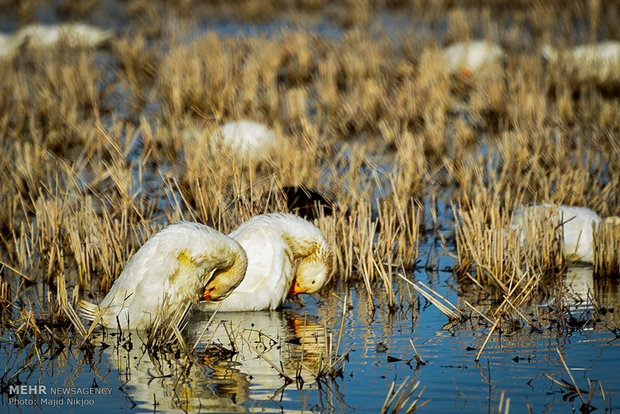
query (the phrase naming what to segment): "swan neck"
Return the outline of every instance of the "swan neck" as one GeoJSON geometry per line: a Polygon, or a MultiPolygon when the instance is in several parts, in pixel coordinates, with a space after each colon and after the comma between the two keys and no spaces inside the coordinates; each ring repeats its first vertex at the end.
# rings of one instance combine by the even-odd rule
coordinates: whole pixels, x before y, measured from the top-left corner
{"type": "Polygon", "coordinates": [[[228,240],[226,253],[222,258],[220,263],[216,264],[215,268],[220,271],[220,277],[233,280],[241,280],[245,275],[247,268],[247,255],[243,249],[235,240],[227,238],[228,240]]]}
{"type": "Polygon", "coordinates": [[[327,266],[328,270],[328,274],[331,270],[331,252],[326,242],[320,240],[314,242],[309,250],[304,251],[304,252],[298,256],[303,259],[304,262],[312,262],[321,263],[327,266]]]}
{"type": "Polygon", "coordinates": [[[233,249],[232,254],[233,252],[233,259],[232,264],[227,268],[223,268],[232,276],[237,277],[241,277],[245,276],[246,271],[248,262],[247,257],[245,253],[241,247],[237,249],[233,249]]]}

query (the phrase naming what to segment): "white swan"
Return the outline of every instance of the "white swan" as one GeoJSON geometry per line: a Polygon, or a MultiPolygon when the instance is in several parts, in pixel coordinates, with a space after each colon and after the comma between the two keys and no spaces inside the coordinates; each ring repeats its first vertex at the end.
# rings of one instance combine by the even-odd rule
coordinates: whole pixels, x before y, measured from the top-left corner
{"type": "MultiPolygon", "coordinates": [[[[237,240],[246,252],[248,259],[248,266],[245,278],[237,288],[225,299],[221,303],[220,311],[250,311],[276,309],[284,303],[288,295],[316,292],[325,284],[331,274],[331,254],[329,246],[320,229],[302,218],[289,214],[276,213],[256,216],[241,225],[228,236],[237,240]],[[295,262],[298,258],[302,260],[295,271],[295,262]]],[[[205,302],[200,304],[201,310],[214,310],[218,304],[205,302]]]]}
{"type": "Polygon", "coordinates": [[[563,254],[567,259],[593,263],[593,224],[599,225],[602,222],[607,222],[614,223],[620,220],[616,217],[610,217],[602,220],[600,216],[592,210],[588,208],[562,205],[556,206],[549,204],[541,204],[526,207],[515,212],[512,225],[515,230],[523,230],[526,221],[529,221],[535,218],[541,218],[548,217],[552,214],[561,219],[563,224],[563,237],[564,241],[563,254]]]}
{"type": "Polygon", "coordinates": [[[211,137],[211,142],[222,143],[233,153],[246,160],[262,160],[268,157],[275,148],[276,150],[277,142],[276,134],[272,130],[261,124],[253,121],[245,120],[240,120],[227,123],[213,133],[211,137]]]}
{"type": "Polygon", "coordinates": [[[553,63],[562,62],[569,74],[579,81],[593,81],[601,85],[613,83],[620,83],[620,42],[616,41],[606,41],[596,44],[578,46],[566,52],[561,53],[549,45],[543,45],[542,50],[542,54],[544,58],[553,63]]]}
{"type": "Polygon", "coordinates": [[[28,41],[28,46],[37,47],[46,47],[54,45],[64,40],[69,47],[77,48],[88,47],[95,47],[110,39],[112,32],[103,30],[93,26],[79,23],[68,23],[57,25],[45,25],[35,24],[24,27],[17,32],[16,37],[22,41],[28,41]]]}
{"type": "Polygon", "coordinates": [[[169,226],[148,240],[130,260],[103,300],[98,306],[84,301],[80,303],[81,313],[85,318],[93,320],[102,312],[101,323],[107,327],[117,327],[135,329],[146,329],[153,325],[158,317],[164,322],[185,308],[186,304],[198,302],[202,297],[211,300],[220,300],[239,284],[244,276],[247,266],[247,257],[240,245],[234,240],[207,226],[196,223],[182,222],[169,226]],[[210,278],[212,270],[216,270],[210,278]]]}
{"type": "Polygon", "coordinates": [[[443,58],[445,62],[446,68],[449,74],[462,74],[468,77],[484,67],[500,64],[505,56],[503,49],[495,43],[487,41],[473,41],[468,43],[462,42],[456,43],[443,50],[443,58]]]}
{"type": "Polygon", "coordinates": [[[22,46],[36,49],[40,49],[53,46],[64,40],[70,48],[80,48],[97,47],[110,39],[112,35],[112,31],[103,30],[93,26],[79,23],[66,23],[68,24],[50,25],[33,24],[24,27],[12,35],[4,34],[0,35],[0,58],[11,59],[22,46]]]}

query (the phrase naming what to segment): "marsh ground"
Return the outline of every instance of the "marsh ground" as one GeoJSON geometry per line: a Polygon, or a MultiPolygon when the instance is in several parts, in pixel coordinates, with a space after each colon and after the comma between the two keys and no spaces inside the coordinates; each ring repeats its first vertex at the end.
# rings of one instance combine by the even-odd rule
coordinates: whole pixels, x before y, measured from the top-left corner
{"type": "MultiPolygon", "coordinates": [[[[391,381],[420,380],[422,411],[563,412],[590,404],[605,412],[619,409],[620,378],[611,367],[618,366],[618,276],[595,275],[591,266],[568,265],[559,255],[554,223],[537,223],[544,236],[524,248],[503,233],[518,205],[543,202],[588,206],[603,216],[620,215],[620,102],[617,84],[579,78],[564,65],[544,61],[539,50],[546,42],[563,51],[581,43],[620,38],[619,2],[387,1],[332,2],[316,1],[136,2],[0,2],[2,30],[9,32],[34,21],[83,20],[116,33],[105,49],[73,50],[62,44],[42,50],[26,43],[13,59],[0,61],[0,187],[2,351],[6,363],[1,382],[3,407],[16,412],[33,409],[10,403],[6,387],[22,384],[112,387],[114,398],[97,398],[93,407],[73,407],[78,410],[131,409],[217,409],[221,411],[380,411],[391,381]],[[82,298],[98,302],[140,244],[167,223],[182,219],[200,221],[226,233],[254,214],[288,209],[282,187],[301,186],[326,194],[335,204],[335,214],[316,220],[334,246],[334,280],[319,294],[267,316],[259,329],[240,321],[229,321],[230,332],[218,340],[223,349],[201,343],[191,355],[181,355],[177,343],[148,351],[137,339],[97,332],[85,345],[62,309],[82,298]],[[256,120],[272,127],[283,145],[266,160],[251,163],[208,141],[221,123],[242,118],[256,120]],[[440,50],[454,41],[485,38],[503,46],[506,60],[469,76],[446,73],[440,50]],[[417,291],[422,281],[457,307],[462,319],[453,320],[417,291]],[[416,364],[409,338],[427,365],[416,364]],[[582,392],[570,391],[570,371],[582,392]],[[416,282],[416,288],[401,280],[399,273],[416,282]],[[287,385],[283,374],[297,380],[287,385]]],[[[205,321],[197,319],[185,331],[188,344],[205,321]]]]}

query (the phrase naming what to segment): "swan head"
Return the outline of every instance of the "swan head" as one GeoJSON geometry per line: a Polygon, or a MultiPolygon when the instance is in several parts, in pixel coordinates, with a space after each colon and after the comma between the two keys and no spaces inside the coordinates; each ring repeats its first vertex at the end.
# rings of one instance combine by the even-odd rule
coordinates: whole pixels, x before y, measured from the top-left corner
{"type": "Polygon", "coordinates": [[[289,296],[293,296],[302,293],[312,293],[316,292],[326,284],[331,275],[331,257],[329,253],[329,249],[327,245],[321,245],[314,253],[308,256],[301,261],[298,266],[293,283],[289,291],[289,296]]]}
{"type": "Polygon", "coordinates": [[[211,301],[219,301],[225,299],[242,281],[243,277],[232,277],[224,270],[217,270],[204,288],[202,296],[202,300],[211,301]]]}
{"type": "Polygon", "coordinates": [[[235,252],[235,258],[232,265],[215,270],[205,286],[203,291],[201,300],[210,301],[220,301],[226,298],[242,281],[246,273],[248,263],[245,251],[235,242],[235,247],[238,247],[235,252]]]}

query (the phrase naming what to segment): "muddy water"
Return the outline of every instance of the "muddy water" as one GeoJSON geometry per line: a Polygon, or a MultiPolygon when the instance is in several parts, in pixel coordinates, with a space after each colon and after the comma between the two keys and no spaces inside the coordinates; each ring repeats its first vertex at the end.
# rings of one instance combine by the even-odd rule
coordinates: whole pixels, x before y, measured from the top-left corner
{"type": "MultiPolygon", "coordinates": [[[[329,292],[305,298],[302,303],[290,303],[282,311],[270,312],[218,314],[210,326],[205,325],[211,314],[195,312],[183,334],[189,347],[198,342],[191,365],[187,363],[182,351],[149,355],[137,334],[121,338],[113,334],[96,332],[95,348],[79,349],[75,346],[53,349],[14,348],[5,341],[0,342],[2,356],[7,361],[3,381],[1,411],[13,412],[65,411],[92,412],[124,410],[136,412],[170,411],[263,412],[379,412],[392,380],[399,384],[409,377],[420,382],[420,390],[426,386],[421,400],[431,400],[420,412],[498,412],[500,401],[510,399],[510,412],[527,412],[528,403],[535,412],[565,412],[578,410],[581,404],[578,396],[567,392],[544,375],[562,381],[571,381],[558,356],[560,351],[578,385],[588,391],[588,381],[599,381],[607,395],[604,402],[598,387],[591,403],[602,412],[620,409],[620,346],[616,335],[601,321],[587,320],[592,306],[580,301],[590,292],[603,307],[617,307],[619,284],[614,280],[592,281],[590,268],[572,268],[565,278],[566,298],[577,320],[587,321],[582,327],[560,322],[553,317],[556,298],[532,307],[527,314],[541,330],[503,328],[501,334],[492,336],[479,362],[475,363],[475,356],[487,336],[489,327],[472,321],[452,324],[434,306],[415,300],[410,307],[408,293],[403,293],[400,310],[388,312],[379,292],[376,299],[377,308],[372,311],[362,284],[331,290],[350,303],[344,319],[339,354],[351,349],[340,376],[316,379],[330,342],[336,347],[343,306],[341,300],[329,292]],[[8,385],[44,385],[46,394],[11,395],[8,385]],[[410,339],[426,364],[418,365],[414,359],[410,339]],[[283,375],[294,381],[288,384],[283,375]]],[[[473,300],[468,288],[458,284],[445,272],[419,272],[409,276],[429,284],[455,304],[473,300]]],[[[407,292],[399,281],[400,292],[407,292]]]]}

